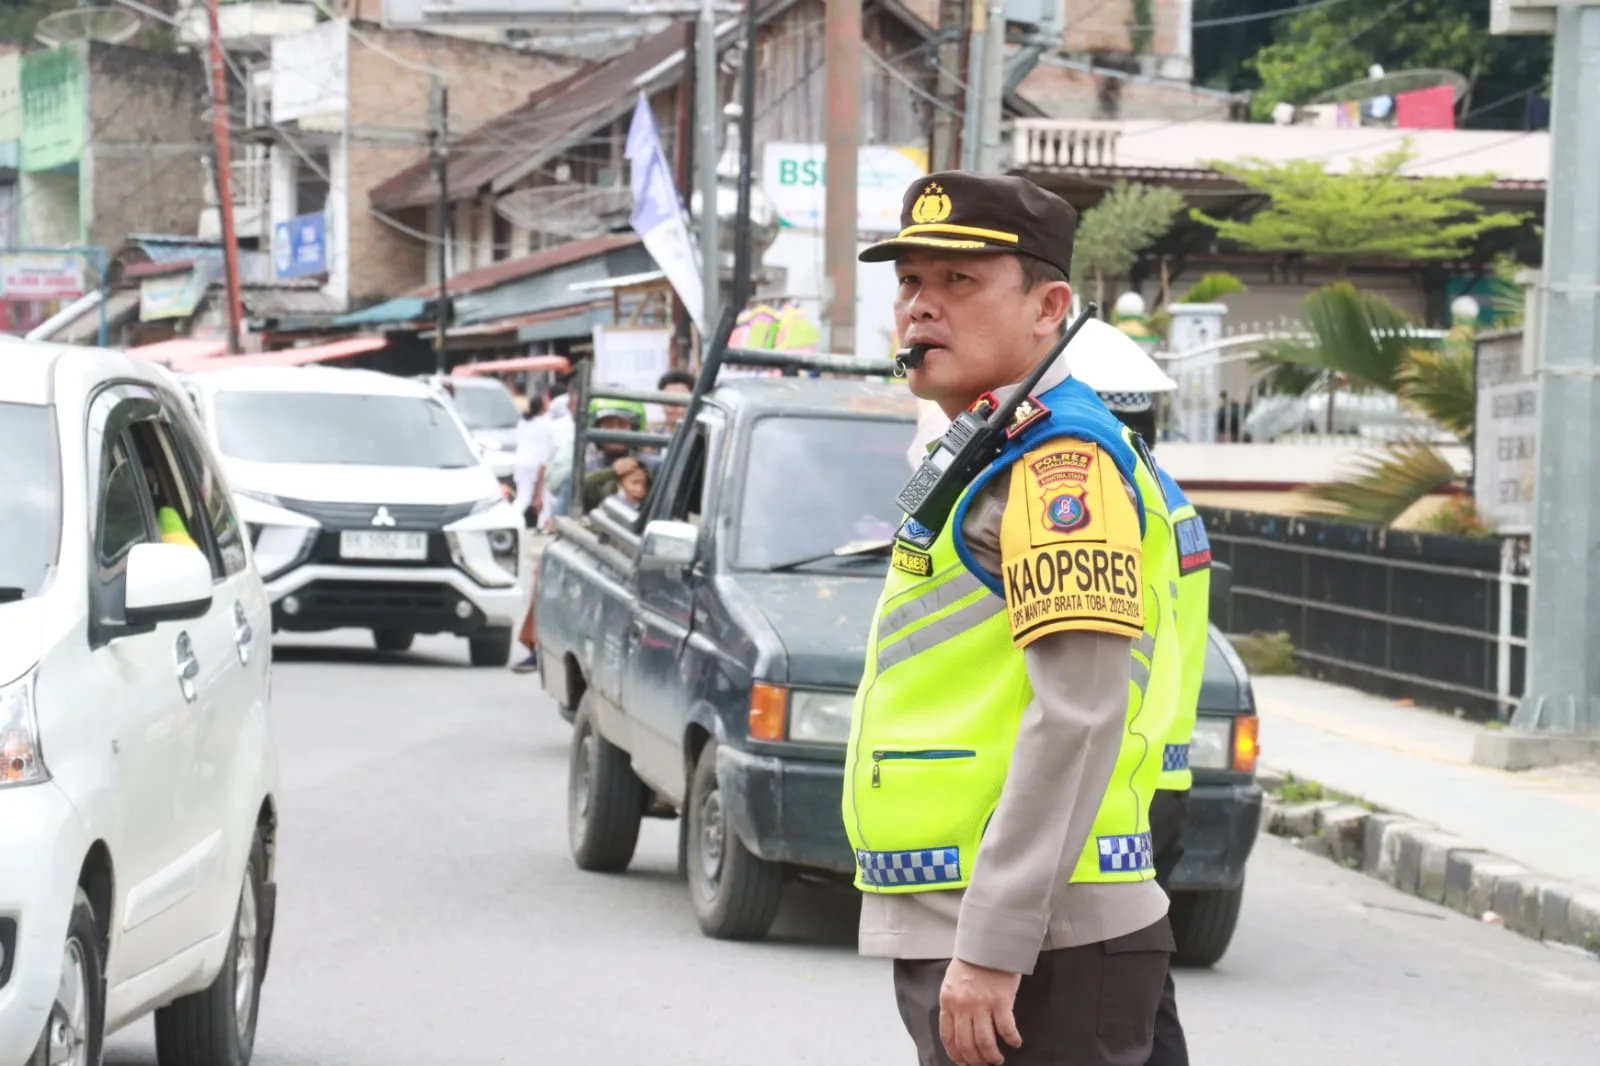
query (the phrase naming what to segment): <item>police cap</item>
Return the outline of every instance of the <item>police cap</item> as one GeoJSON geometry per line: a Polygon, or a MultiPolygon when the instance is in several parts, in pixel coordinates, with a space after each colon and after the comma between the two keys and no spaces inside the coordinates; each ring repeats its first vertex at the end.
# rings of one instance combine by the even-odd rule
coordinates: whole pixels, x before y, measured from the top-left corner
{"type": "Polygon", "coordinates": [[[1021,177],[970,173],[963,171],[941,171],[916,180],[905,192],[899,235],[868,247],[858,256],[861,262],[891,261],[909,250],[926,249],[971,253],[996,252],[1027,255],[1043,261],[1069,275],[1078,216],[1075,210],[1058,196],[1021,177]]]}

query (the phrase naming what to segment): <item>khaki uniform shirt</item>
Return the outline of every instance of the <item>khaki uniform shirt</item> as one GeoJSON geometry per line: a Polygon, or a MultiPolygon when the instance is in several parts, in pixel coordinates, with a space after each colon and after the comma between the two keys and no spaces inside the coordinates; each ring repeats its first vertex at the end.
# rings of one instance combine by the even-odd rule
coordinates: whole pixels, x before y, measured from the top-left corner
{"type": "MultiPolygon", "coordinates": [[[[982,840],[968,888],[900,894],[863,893],[859,935],[861,955],[898,958],[953,958],[1007,972],[1030,974],[1040,952],[1106,941],[1150,926],[1167,912],[1168,898],[1156,882],[1070,884],[1069,880],[1088,839],[1119,754],[1127,708],[1131,639],[1098,632],[1067,632],[1044,635],[1022,651],[1035,696],[1024,711],[1001,800],[982,840]]],[[[989,573],[1001,574],[1000,531],[1008,494],[1008,479],[999,476],[983,489],[968,511],[963,528],[975,558],[989,573]]],[[[1035,390],[1039,394],[1067,379],[1068,371],[1060,360],[1035,390]]],[[[1011,389],[995,390],[1003,401],[1011,389]]]]}

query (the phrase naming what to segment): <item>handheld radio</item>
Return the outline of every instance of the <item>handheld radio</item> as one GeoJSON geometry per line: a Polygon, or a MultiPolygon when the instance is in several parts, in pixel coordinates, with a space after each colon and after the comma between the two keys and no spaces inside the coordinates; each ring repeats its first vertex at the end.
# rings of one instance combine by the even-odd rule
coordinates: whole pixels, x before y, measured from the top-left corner
{"type": "MultiPolygon", "coordinates": [[[[937,536],[960,494],[985,465],[993,461],[1004,445],[1006,430],[1018,406],[1025,401],[1085,323],[1096,314],[1097,306],[1089,301],[1058,342],[1003,403],[982,402],[973,410],[960,412],[896,498],[899,506],[909,517],[937,536]]],[[[896,353],[896,365],[920,367],[928,346],[913,346],[896,353]]]]}

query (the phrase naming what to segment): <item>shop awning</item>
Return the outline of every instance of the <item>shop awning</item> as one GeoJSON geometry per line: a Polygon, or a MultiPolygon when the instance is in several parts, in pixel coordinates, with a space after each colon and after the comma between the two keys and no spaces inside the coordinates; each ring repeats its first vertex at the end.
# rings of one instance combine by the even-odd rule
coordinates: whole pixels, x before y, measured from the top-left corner
{"type": "Polygon", "coordinates": [[[240,367],[297,366],[329,362],[377,351],[387,347],[388,341],[382,337],[357,337],[330,342],[325,344],[233,356],[202,358],[176,365],[174,369],[186,372],[202,372],[240,367]]]}
{"type": "Polygon", "coordinates": [[[334,317],[331,323],[333,327],[360,326],[419,321],[427,317],[432,301],[421,297],[403,296],[357,311],[334,317]]]}
{"type": "Polygon", "coordinates": [[[184,363],[222,356],[226,351],[226,343],[221,340],[208,340],[183,337],[127,349],[128,354],[153,362],[162,363],[171,367],[184,363]]]}
{"type": "Polygon", "coordinates": [[[566,357],[545,355],[493,360],[456,365],[451,372],[452,376],[471,376],[498,373],[533,372],[545,372],[568,373],[571,368],[570,362],[566,357]]]}

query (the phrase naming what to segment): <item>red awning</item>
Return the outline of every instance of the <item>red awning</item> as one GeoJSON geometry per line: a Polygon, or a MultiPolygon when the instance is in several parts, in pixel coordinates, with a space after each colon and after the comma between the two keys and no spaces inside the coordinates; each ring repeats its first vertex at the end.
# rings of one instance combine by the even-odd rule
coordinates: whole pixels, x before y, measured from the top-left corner
{"type": "Polygon", "coordinates": [[[319,345],[234,356],[224,356],[194,359],[178,364],[174,368],[182,371],[199,372],[240,367],[297,366],[328,362],[380,350],[387,346],[388,342],[384,337],[355,337],[319,345]]]}
{"type": "Polygon", "coordinates": [[[547,371],[567,374],[571,370],[570,362],[566,357],[545,355],[510,358],[457,365],[451,371],[452,376],[470,376],[500,373],[547,371]]]}
{"type": "Polygon", "coordinates": [[[173,367],[179,367],[196,361],[224,355],[227,346],[222,340],[207,340],[182,337],[127,349],[128,354],[153,362],[161,363],[173,367]]]}

